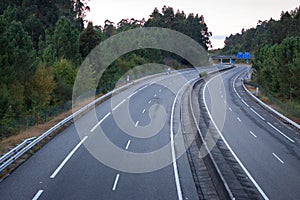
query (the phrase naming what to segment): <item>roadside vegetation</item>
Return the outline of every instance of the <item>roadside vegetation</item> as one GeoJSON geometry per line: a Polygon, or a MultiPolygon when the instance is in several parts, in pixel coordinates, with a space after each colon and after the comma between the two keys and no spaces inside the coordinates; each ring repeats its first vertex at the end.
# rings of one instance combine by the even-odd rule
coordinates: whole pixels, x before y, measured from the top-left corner
{"type": "Polygon", "coordinates": [[[244,52],[246,51],[250,52],[254,55],[253,66],[253,81],[255,86],[261,88],[261,92],[267,100],[269,102],[279,108],[282,112],[299,121],[300,119],[300,7],[288,12],[282,12],[280,20],[259,21],[256,28],[252,28],[247,30],[243,29],[242,32],[228,37],[225,42],[226,45],[222,53],[235,54],[240,51],[244,52]]]}
{"type": "MultiPolygon", "coordinates": [[[[148,20],[124,19],[116,24],[106,19],[104,27],[94,25],[90,22],[85,21],[86,14],[91,9],[87,5],[87,0],[74,0],[70,1],[62,0],[47,1],[43,0],[4,0],[0,5],[0,141],[35,125],[48,121],[64,111],[68,111],[71,107],[72,89],[77,72],[82,62],[94,47],[107,38],[126,30],[142,27],[163,27],[179,31],[193,38],[207,50],[210,45],[209,39],[211,35],[202,15],[192,13],[187,15],[182,11],[174,12],[173,8],[164,6],[160,12],[156,7],[148,20]]],[[[175,55],[162,51],[150,49],[136,51],[125,55],[113,62],[103,75],[98,85],[98,94],[102,94],[112,89],[120,78],[128,71],[136,66],[148,63],[174,64],[173,68],[182,68],[190,65],[185,60],[175,55]]],[[[86,80],[87,84],[96,80],[92,78],[86,80]]],[[[151,73],[151,69],[142,71],[144,73],[151,73]]],[[[92,65],[90,69],[91,73],[96,70],[92,65]]]]}

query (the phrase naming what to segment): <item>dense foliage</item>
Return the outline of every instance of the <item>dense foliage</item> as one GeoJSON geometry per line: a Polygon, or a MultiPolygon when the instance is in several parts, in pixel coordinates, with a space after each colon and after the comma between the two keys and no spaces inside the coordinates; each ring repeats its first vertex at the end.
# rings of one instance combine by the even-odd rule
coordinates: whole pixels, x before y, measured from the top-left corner
{"type": "Polygon", "coordinates": [[[233,54],[240,51],[244,52],[246,51],[251,52],[255,52],[264,46],[267,45],[271,46],[276,44],[280,44],[286,37],[300,36],[300,7],[292,11],[288,12],[282,12],[280,20],[275,20],[271,18],[270,20],[266,21],[258,21],[256,28],[251,28],[247,30],[243,29],[241,32],[234,35],[231,35],[225,39],[225,46],[223,50],[224,53],[233,54]]]}
{"type": "Polygon", "coordinates": [[[226,39],[225,43],[226,45],[222,53],[234,54],[240,51],[251,51],[255,56],[253,63],[254,73],[254,80],[261,85],[270,93],[279,99],[284,102],[288,101],[294,101],[299,102],[300,96],[300,17],[300,7],[292,11],[288,12],[282,12],[280,20],[259,21],[257,27],[246,30],[242,30],[241,34],[232,35],[226,39]]]}
{"type": "Polygon", "coordinates": [[[256,81],[264,87],[268,91],[280,98],[280,99],[294,101],[299,101],[300,97],[300,37],[289,37],[284,39],[282,43],[271,46],[265,46],[256,52],[253,66],[255,70],[255,75],[256,81]]]}
{"type": "MultiPolygon", "coordinates": [[[[211,35],[202,16],[191,14],[187,16],[182,12],[174,13],[173,8],[165,6],[160,13],[156,8],[148,20],[123,19],[116,25],[106,19],[104,27],[94,26],[90,21],[84,29],[85,15],[90,9],[87,5],[87,0],[3,0],[0,5],[0,139],[10,135],[20,130],[24,124],[30,125],[35,124],[28,121],[29,117],[38,123],[44,120],[47,111],[70,102],[72,95],[72,90],[78,69],[85,57],[103,40],[115,34],[131,29],[141,27],[162,27],[174,29],[182,32],[193,38],[206,49],[210,46],[209,36],[211,35]]],[[[179,66],[186,61],[167,52],[150,49],[145,49],[132,52],[121,57],[113,62],[110,67],[106,70],[99,83],[99,92],[105,92],[113,87],[122,75],[136,66],[148,63],[175,63],[179,66]]],[[[96,80],[91,77],[85,80],[87,86],[96,80]]],[[[92,74],[96,69],[91,65],[87,70],[92,74]]]]}

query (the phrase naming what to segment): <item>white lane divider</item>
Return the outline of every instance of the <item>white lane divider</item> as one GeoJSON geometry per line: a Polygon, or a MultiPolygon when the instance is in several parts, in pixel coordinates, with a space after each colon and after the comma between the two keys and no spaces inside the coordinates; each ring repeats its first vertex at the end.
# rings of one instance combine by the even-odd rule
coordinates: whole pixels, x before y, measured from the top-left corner
{"type": "Polygon", "coordinates": [[[291,142],[293,143],[296,142],[282,132],[269,122],[266,123],[279,133],[291,142]]]}
{"type": "Polygon", "coordinates": [[[94,132],[97,127],[112,113],[110,112],[108,113],[95,125],[90,131],[90,132],[94,132]]]}
{"type": "Polygon", "coordinates": [[[152,104],[150,103],[153,101],[149,100],[148,104],[152,104]]]}
{"type": "Polygon", "coordinates": [[[116,106],[112,109],[114,111],[127,100],[125,99],[122,101],[116,106]]]}
{"type": "MultiPolygon", "coordinates": [[[[230,146],[220,130],[214,121],[210,112],[207,106],[205,97],[205,93],[207,86],[207,84],[213,80],[215,78],[211,78],[204,86],[203,93],[203,100],[207,111],[209,116],[212,121],[212,122],[216,129],[219,134],[227,147],[232,154],[233,156],[242,168],[243,170],[249,178],[253,183],[265,200],[270,200],[255,180],[247,169],[237,156],[230,146]]],[[[233,88],[235,89],[234,86],[233,88]]]]}
{"type": "Polygon", "coordinates": [[[258,137],[251,131],[250,130],[250,134],[256,138],[258,137]]]}
{"type": "Polygon", "coordinates": [[[139,89],[139,91],[140,91],[148,87],[148,85],[145,85],[145,86],[139,89]]]}
{"type": "Polygon", "coordinates": [[[259,117],[263,120],[265,121],[265,118],[264,118],[259,114],[252,108],[249,109],[253,112],[259,117]]]}
{"type": "Polygon", "coordinates": [[[232,109],[233,108],[229,107],[229,110],[232,111],[232,109]]]}
{"type": "Polygon", "coordinates": [[[142,112],[144,114],[146,110],[144,108],[142,112]]]}
{"type": "Polygon", "coordinates": [[[272,153],[274,157],[278,160],[283,164],[284,164],[284,162],[280,157],[279,159],[279,155],[278,157],[275,153],[272,153]]]}
{"type": "Polygon", "coordinates": [[[156,95],[158,94],[154,94],[154,97],[158,96],[156,95]]]}
{"type": "Polygon", "coordinates": [[[242,99],[241,100],[247,107],[251,107],[242,99]]]}
{"type": "Polygon", "coordinates": [[[56,177],[56,176],[68,161],[77,150],[83,143],[88,137],[89,136],[85,136],[76,146],[68,155],[59,166],[50,177],[52,179],[56,177]]]}
{"type": "Polygon", "coordinates": [[[43,190],[39,190],[32,199],[33,200],[38,200],[41,195],[44,191],[43,190]]]}
{"type": "Polygon", "coordinates": [[[137,94],[138,91],[135,91],[135,92],[128,96],[127,99],[129,99],[136,94],[137,94]]]}
{"type": "Polygon", "coordinates": [[[241,121],[241,120],[238,116],[237,119],[240,123],[241,121]]]}
{"type": "Polygon", "coordinates": [[[160,88],[159,92],[163,91],[161,90],[160,88]]]}
{"type": "Polygon", "coordinates": [[[131,140],[128,140],[127,144],[125,148],[127,151],[131,142],[131,140]]]}
{"type": "Polygon", "coordinates": [[[136,128],[138,126],[139,122],[140,121],[136,121],[135,126],[136,128]]]}
{"type": "Polygon", "coordinates": [[[115,179],[112,190],[115,191],[117,186],[120,175],[118,173],[115,178],[115,179]]]}

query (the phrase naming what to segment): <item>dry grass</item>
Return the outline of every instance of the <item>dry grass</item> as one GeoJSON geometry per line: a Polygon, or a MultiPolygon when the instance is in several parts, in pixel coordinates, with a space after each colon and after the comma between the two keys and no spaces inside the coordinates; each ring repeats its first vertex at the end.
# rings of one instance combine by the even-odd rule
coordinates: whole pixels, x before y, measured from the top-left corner
{"type": "MultiPolygon", "coordinates": [[[[94,99],[95,98],[91,98],[81,102],[72,111],[72,109],[57,116],[53,118],[49,121],[42,124],[39,124],[29,128],[25,130],[23,130],[16,134],[6,138],[0,141],[0,154],[4,154],[8,152],[10,148],[14,147],[15,145],[21,143],[23,139],[24,140],[33,137],[37,137],[49,129],[62,120],[69,116],[74,112],[78,110],[85,105],[93,101],[94,99]]],[[[99,97],[101,96],[100,94],[99,97]]]]}
{"type": "MultiPolygon", "coordinates": [[[[269,101],[268,97],[264,95],[260,95],[262,96],[259,96],[259,99],[263,101],[263,102],[271,107],[277,111],[284,114],[285,115],[292,120],[298,124],[300,124],[300,119],[290,116],[281,109],[281,108],[269,101]]],[[[252,86],[248,85],[246,85],[246,87],[250,92],[254,93],[256,92],[256,88],[252,86]]]]}
{"type": "Polygon", "coordinates": [[[256,92],[256,88],[252,86],[245,84],[246,88],[252,93],[256,92]]]}

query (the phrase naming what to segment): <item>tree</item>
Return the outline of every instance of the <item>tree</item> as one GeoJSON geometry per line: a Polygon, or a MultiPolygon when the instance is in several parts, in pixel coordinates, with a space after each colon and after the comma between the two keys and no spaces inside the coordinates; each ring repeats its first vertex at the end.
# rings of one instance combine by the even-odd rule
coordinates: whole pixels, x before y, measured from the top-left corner
{"type": "Polygon", "coordinates": [[[49,68],[47,68],[45,64],[41,63],[36,70],[32,78],[31,86],[32,88],[31,94],[31,98],[34,110],[40,110],[44,109],[48,107],[52,98],[52,94],[55,87],[54,76],[53,71],[49,68]]]}
{"type": "Polygon", "coordinates": [[[61,17],[56,24],[53,36],[53,41],[58,58],[65,58],[73,61],[74,63],[79,64],[81,60],[80,58],[79,49],[79,33],[78,31],[71,23],[66,17],[61,17]]]}
{"type": "Polygon", "coordinates": [[[79,51],[82,57],[85,58],[90,52],[92,50],[100,43],[103,38],[102,36],[98,35],[97,30],[94,28],[92,23],[90,22],[89,22],[86,29],[80,34],[79,43],[80,49],[79,51]]]}

